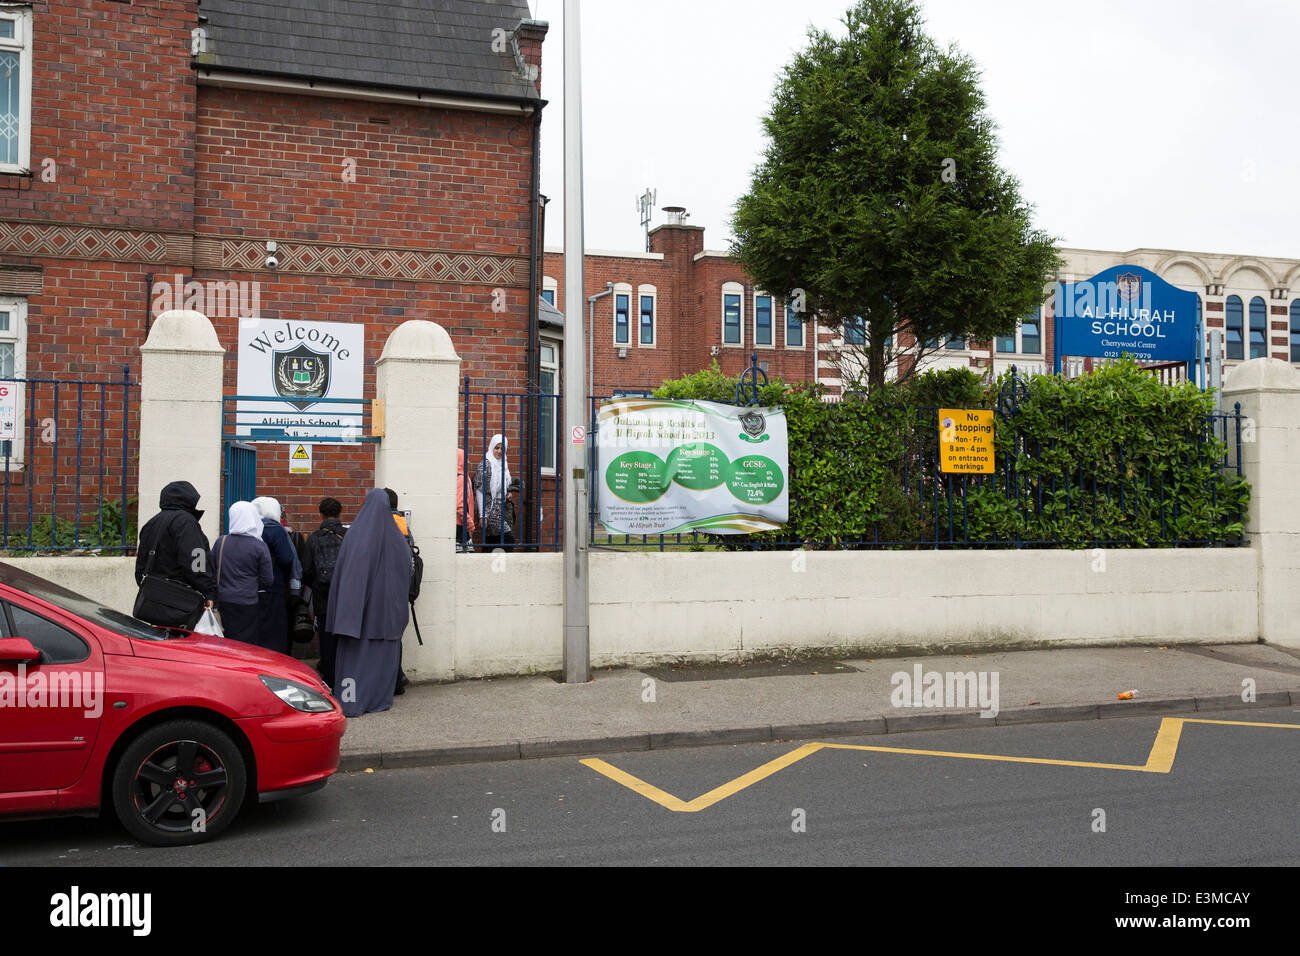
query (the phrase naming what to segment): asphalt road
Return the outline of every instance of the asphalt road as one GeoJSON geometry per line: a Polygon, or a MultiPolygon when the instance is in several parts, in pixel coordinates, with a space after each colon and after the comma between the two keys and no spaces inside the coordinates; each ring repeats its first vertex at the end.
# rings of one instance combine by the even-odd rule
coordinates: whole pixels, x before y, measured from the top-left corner
{"type": "Polygon", "coordinates": [[[830,739],[835,748],[801,748],[804,741],[601,755],[598,766],[639,779],[647,796],[571,757],[337,775],[323,791],[294,801],[250,807],[224,836],[204,846],[166,850],[137,846],[113,820],[60,819],[0,825],[0,863],[12,866],[481,865],[1059,865],[1279,866],[1300,864],[1300,833],[1294,817],[1300,780],[1300,708],[1250,711],[1251,722],[1286,724],[1283,728],[1192,722],[1191,718],[1240,719],[1240,712],[1187,714],[1175,733],[1165,717],[1144,717],[830,739]],[[998,756],[1140,767],[1173,758],[1168,772],[996,760],[998,756]],[[786,754],[800,758],[758,779],[725,785],[786,754]],[[663,804],[688,803],[712,790],[717,800],[695,812],[674,812],[663,804]],[[976,758],[841,748],[882,746],[980,756],[976,758]]]}

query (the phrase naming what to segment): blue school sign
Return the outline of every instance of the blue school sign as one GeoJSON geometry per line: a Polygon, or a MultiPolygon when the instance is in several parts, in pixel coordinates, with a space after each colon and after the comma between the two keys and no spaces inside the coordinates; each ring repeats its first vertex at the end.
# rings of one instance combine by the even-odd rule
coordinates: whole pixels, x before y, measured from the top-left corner
{"type": "Polygon", "coordinates": [[[1086,281],[1057,284],[1055,303],[1057,345],[1055,351],[1058,358],[1062,355],[1118,358],[1126,354],[1142,362],[1192,362],[1197,357],[1198,325],[1198,297],[1196,293],[1178,289],[1149,270],[1131,265],[1122,265],[1102,271],[1086,281]]]}

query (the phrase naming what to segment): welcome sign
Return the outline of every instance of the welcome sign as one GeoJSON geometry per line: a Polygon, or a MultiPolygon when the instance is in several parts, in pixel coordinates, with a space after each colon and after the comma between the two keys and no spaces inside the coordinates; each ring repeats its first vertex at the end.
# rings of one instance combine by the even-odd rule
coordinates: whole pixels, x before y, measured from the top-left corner
{"type": "Polygon", "coordinates": [[[363,399],[364,363],[364,324],[261,319],[242,319],[239,327],[237,390],[240,395],[267,397],[268,401],[238,401],[235,434],[256,441],[284,441],[307,436],[336,436],[341,441],[360,433],[362,405],[327,403],[320,399],[363,399]]]}
{"type": "Polygon", "coordinates": [[[1197,293],[1179,289],[1147,269],[1131,265],[1122,265],[1107,269],[1082,282],[1057,284],[1054,308],[1058,332],[1057,355],[1118,358],[1126,354],[1140,361],[1153,362],[1193,361],[1197,356],[1197,293]]]}
{"type": "Polygon", "coordinates": [[[632,398],[603,402],[598,418],[597,469],[600,520],[611,532],[629,534],[677,533],[698,530],[716,534],[750,533],[777,529],[788,521],[788,442],[786,420],[781,408],[745,408],[716,403],[632,398]]]}

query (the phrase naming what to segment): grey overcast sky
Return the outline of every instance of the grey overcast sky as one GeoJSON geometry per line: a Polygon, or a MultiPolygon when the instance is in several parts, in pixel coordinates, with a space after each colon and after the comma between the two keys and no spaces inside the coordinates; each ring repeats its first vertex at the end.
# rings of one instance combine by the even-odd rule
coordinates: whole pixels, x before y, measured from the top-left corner
{"type": "MultiPolygon", "coordinates": [[[[988,111],[998,127],[1001,165],[1020,180],[1024,198],[1036,208],[1036,223],[1067,246],[1122,251],[1139,247],[1300,258],[1300,0],[922,0],[928,31],[942,46],[954,43],[981,67],[988,111]]],[[[839,35],[850,0],[587,0],[582,5],[582,40],[586,247],[637,252],[645,246],[635,200],[647,186],[658,189],[658,206],[686,206],[692,224],[706,227],[705,247],[725,250],[731,237],[729,219],[766,145],[761,125],[781,66],[805,44],[809,24],[839,35]]],[[[551,23],[543,54],[543,97],[542,190],[549,198],[546,245],[563,244],[563,0],[530,0],[534,17],[551,23]]],[[[666,221],[656,208],[653,226],[666,221]]]]}

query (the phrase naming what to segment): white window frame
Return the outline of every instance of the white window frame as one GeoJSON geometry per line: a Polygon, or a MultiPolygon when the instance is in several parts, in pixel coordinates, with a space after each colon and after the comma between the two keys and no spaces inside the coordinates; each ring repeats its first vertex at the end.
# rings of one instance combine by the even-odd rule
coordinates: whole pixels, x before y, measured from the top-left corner
{"type": "Polygon", "coordinates": [[[0,38],[0,50],[19,53],[19,82],[20,88],[19,105],[18,164],[0,162],[0,174],[30,174],[32,63],[32,9],[0,4],[0,20],[11,21],[15,24],[13,38],[0,38]]]}
{"type": "Polygon", "coordinates": [[[631,343],[632,316],[637,315],[639,324],[639,311],[631,306],[640,304],[635,300],[635,292],[630,283],[615,283],[610,298],[611,342],[614,349],[633,347],[635,343],[631,343]],[[628,342],[617,342],[617,297],[621,294],[627,296],[629,301],[628,312],[628,342]]]}
{"type": "Polygon", "coordinates": [[[782,345],[786,349],[802,350],[806,348],[809,328],[814,327],[814,323],[804,322],[800,317],[800,322],[802,330],[800,345],[790,345],[788,335],[790,327],[788,320],[789,304],[788,300],[781,300],[780,314],[782,318],[782,345]]]}
{"type": "Polygon", "coordinates": [[[554,301],[552,304],[563,312],[558,291],[558,282],[554,277],[543,275],[542,292],[544,293],[548,291],[552,292],[554,301]]]}
{"type": "MultiPolygon", "coordinates": [[[[539,391],[545,391],[540,389],[540,372],[553,371],[555,386],[551,393],[558,394],[560,383],[560,359],[562,355],[563,339],[543,332],[539,339],[539,391]],[[551,346],[554,350],[555,362],[546,364],[542,359],[541,350],[542,346],[551,346]]],[[[539,459],[540,475],[553,477],[557,474],[559,458],[562,452],[559,440],[559,425],[563,411],[560,401],[551,398],[553,405],[553,432],[550,438],[553,443],[553,460],[557,466],[549,467],[540,464],[540,454],[539,459]]],[[[539,450],[546,436],[539,434],[539,450]]],[[[539,413],[539,432],[541,429],[541,417],[539,413]]]]}
{"type": "Polygon", "coordinates": [[[776,318],[777,314],[777,301],[776,297],[764,292],[755,290],[753,294],[751,303],[752,323],[752,339],[755,349],[777,349],[776,318]],[[759,343],[757,333],[757,325],[758,301],[761,297],[770,300],[769,317],[771,324],[771,344],[765,345],[759,343]]]}
{"type": "Polygon", "coordinates": [[[637,307],[634,313],[637,317],[637,346],[645,348],[657,348],[658,307],[657,298],[657,288],[650,284],[642,284],[637,287],[636,300],[637,307]],[[652,298],[652,339],[650,343],[641,343],[641,299],[644,295],[652,298]]]}
{"type": "MultiPolygon", "coordinates": [[[[10,330],[0,332],[0,342],[13,343],[15,347],[14,364],[14,379],[26,379],[27,309],[26,298],[0,297],[0,311],[8,311],[13,317],[10,330]]],[[[16,438],[12,440],[13,444],[8,469],[12,472],[21,472],[25,460],[24,454],[26,410],[25,405],[25,386],[21,384],[14,386],[18,389],[16,438]]],[[[3,446],[0,442],[0,467],[3,467],[4,459],[2,452],[3,446]]]]}
{"type": "Polygon", "coordinates": [[[722,348],[744,349],[744,309],[745,295],[743,285],[735,281],[723,283],[719,299],[720,311],[720,343],[722,348]],[[726,343],[726,298],[730,295],[737,296],[739,301],[739,318],[738,325],[740,341],[736,343],[726,343]]]}

